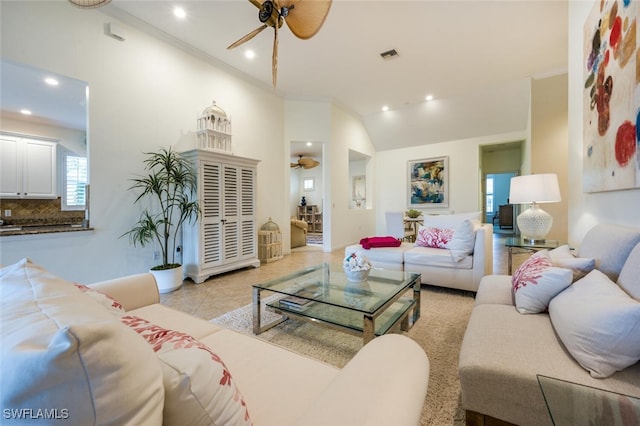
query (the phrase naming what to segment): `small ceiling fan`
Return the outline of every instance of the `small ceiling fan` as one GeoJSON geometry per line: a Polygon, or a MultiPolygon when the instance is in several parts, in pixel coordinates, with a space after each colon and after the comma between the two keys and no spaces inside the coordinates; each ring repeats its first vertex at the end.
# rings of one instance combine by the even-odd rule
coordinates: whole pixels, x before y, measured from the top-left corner
{"type": "Polygon", "coordinates": [[[321,164],[317,161],[309,157],[304,157],[300,155],[297,163],[290,163],[290,167],[293,168],[299,168],[310,169],[315,167],[321,164]]]}
{"type": "Polygon", "coordinates": [[[332,0],[248,0],[259,9],[258,17],[262,25],[230,45],[227,49],[232,49],[250,40],[270,25],[274,30],[274,40],[272,58],[272,82],[275,89],[277,82],[278,30],[285,22],[294,35],[301,39],[309,39],[317,33],[323,24],[330,8],[332,0]]]}

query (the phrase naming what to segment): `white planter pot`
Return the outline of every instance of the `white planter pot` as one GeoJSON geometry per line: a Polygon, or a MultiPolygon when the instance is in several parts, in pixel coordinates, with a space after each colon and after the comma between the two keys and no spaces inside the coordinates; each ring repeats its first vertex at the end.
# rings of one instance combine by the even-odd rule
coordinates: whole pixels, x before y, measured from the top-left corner
{"type": "Polygon", "coordinates": [[[153,274],[155,278],[159,292],[162,293],[168,293],[176,290],[181,287],[184,279],[183,274],[183,269],[182,265],[176,268],[161,270],[150,270],[149,272],[153,274]]]}

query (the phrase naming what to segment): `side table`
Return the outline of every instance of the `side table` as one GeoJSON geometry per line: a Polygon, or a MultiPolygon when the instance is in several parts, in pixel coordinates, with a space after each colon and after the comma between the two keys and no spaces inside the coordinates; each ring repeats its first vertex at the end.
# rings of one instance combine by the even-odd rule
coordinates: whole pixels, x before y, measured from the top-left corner
{"type": "Polygon", "coordinates": [[[557,240],[548,240],[532,242],[521,237],[511,237],[505,239],[505,246],[508,250],[508,274],[512,275],[512,256],[515,249],[517,254],[527,252],[531,253],[546,249],[553,249],[565,244],[557,240]]]}

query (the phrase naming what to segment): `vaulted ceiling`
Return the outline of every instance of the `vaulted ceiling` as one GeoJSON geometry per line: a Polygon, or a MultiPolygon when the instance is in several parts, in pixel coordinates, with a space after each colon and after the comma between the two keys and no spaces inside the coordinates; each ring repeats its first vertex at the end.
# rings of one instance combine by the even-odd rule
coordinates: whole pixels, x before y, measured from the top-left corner
{"type": "Polygon", "coordinates": [[[278,82],[275,90],[271,84],[271,57],[273,45],[273,29],[269,27],[246,44],[229,51],[227,46],[259,25],[257,8],[247,0],[114,0],[99,11],[183,48],[222,68],[235,73],[285,98],[331,102],[361,118],[377,150],[382,150],[519,131],[526,129],[529,111],[530,79],[567,72],[568,3],[564,0],[463,1],[334,0],[324,25],[316,35],[308,40],[297,39],[284,25],[279,31],[278,82]],[[180,20],[173,15],[173,8],[178,5],[186,11],[186,17],[180,20]],[[384,60],[379,54],[394,48],[399,56],[384,60]],[[244,56],[248,48],[256,53],[251,61],[244,56]],[[425,102],[427,94],[435,98],[425,102]]]}

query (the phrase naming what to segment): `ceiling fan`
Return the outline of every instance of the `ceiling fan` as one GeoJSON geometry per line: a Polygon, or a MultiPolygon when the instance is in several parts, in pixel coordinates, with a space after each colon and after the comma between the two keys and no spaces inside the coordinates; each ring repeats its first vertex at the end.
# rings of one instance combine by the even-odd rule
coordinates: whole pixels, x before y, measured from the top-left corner
{"type": "Polygon", "coordinates": [[[262,25],[230,45],[227,49],[232,49],[250,40],[270,25],[274,30],[274,40],[272,58],[272,82],[275,89],[277,81],[278,30],[285,22],[294,35],[301,39],[309,39],[317,33],[323,24],[330,8],[332,0],[248,0],[259,9],[258,17],[262,25]]]}
{"type": "Polygon", "coordinates": [[[290,163],[290,167],[293,168],[299,168],[310,169],[315,167],[321,164],[317,161],[309,157],[304,157],[300,155],[297,163],[290,163]]]}

